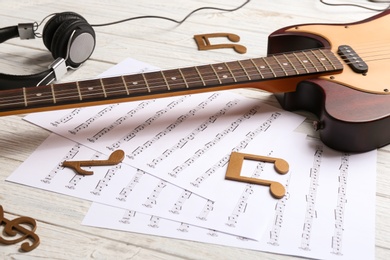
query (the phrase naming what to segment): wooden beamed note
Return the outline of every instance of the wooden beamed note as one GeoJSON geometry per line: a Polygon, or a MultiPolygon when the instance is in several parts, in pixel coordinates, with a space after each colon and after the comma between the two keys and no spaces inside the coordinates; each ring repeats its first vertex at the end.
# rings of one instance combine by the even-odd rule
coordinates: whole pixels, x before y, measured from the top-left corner
{"type": "Polygon", "coordinates": [[[278,182],[267,180],[248,177],[242,176],[240,175],[243,163],[245,159],[250,160],[261,161],[265,162],[274,163],[275,170],[280,174],[286,174],[289,170],[289,165],[284,159],[249,154],[234,152],[232,152],[230,158],[225,177],[225,179],[261,185],[270,186],[270,191],[273,196],[278,199],[282,198],[285,194],[285,189],[283,185],[278,182]]]}

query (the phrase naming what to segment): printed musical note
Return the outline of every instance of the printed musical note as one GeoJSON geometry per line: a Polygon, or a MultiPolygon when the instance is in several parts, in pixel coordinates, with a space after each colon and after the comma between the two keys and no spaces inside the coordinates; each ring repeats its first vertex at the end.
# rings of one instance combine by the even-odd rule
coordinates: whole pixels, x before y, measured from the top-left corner
{"type": "Polygon", "coordinates": [[[343,234],[344,232],[344,222],[345,206],[347,202],[346,196],[347,196],[346,189],[347,191],[347,181],[349,165],[349,160],[350,154],[343,154],[341,158],[340,170],[339,177],[339,184],[337,200],[337,206],[334,211],[335,215],[335,227],[334,234],[332,238],[332,253],[338,255],[342,255],[343,234]]]}
{"type": "Polygon", "coordinates": [[[21,248],[24,252],[28,252],[36,248],[40,244],[40,240],[38,236],[34,233],[36,229],[36,221],[29,217],[21,217],[11,220],[6,219],[4,216],[4,212],[2,207],[0,204],[0,227],[4,224],[3,231],[0,235],[0,245],[1,244],[9,245],[21,242],[22,241],[28,239],[32,241],[31,244],[27,242],[22,243],[21,248]],[[19,236],[13,240],[11,239],[6,239],[10,237],[14,237],[19,236]],[[31,227],[31,230],[24,227],[26,226],[31,227]],[[1,236],[4,235],[4,238],[1,236]]]}
{"type": "Polygon", "coordinates": [[[166,181],[160,181],[153,191],[152,192],[150,196],[149,195],[146,201],[143,205],[144,206],[149,208],[153,207],[153,205],[157,204],[157,199],[162,191],[166,186],[166,181]]]}
{"type": "Polygon", "coordinates": [[[70,133],[75,135],[76,134],[80,131],[87,128],[95,121],[101,117],[105,114],[109,112],[115,108],[119,104],[115,104],[111,105],[98,112],[97,114],[93,116],[88,119],[83,123],[71,130],[69,130],[70,133]]]}
{"type": "Polygon", "coordinates": [[[130,220],[135,217],[137,212],[132,210],[126,210],[122,218],[122,219],[119,220],[120,223],[126,224],[130,224],[131,222],[130,220]]]}
{"type": "Polygon", "coordinates": [[[138,133],[142,131],[149,126],[155,121],[178,105],[185,101],[189,96],[184,96],[170,103],[164,108],[156,112],[155,115],[149,118],[135,128],[130,132],[123,137],[121,139],[107,147],[109,150],[113,150],[120,147],[123,143],[128,142],[135,137],[138,133]]]}
{"type": "MultiPolygon", "coordinates": [[[[240,141],[238,145],[235,146],[232,150],[232,151],[237,152],[243,149],[258,135],[262,132],[264,132],[268,130],[271,125],[273,121],[277,119],[280,115],[280,113],[273,113],[263,124],[258,127],[253,131],[248,132],[243,140],[240,141]]],[[[220,168],[225,166],[229,161],[230,154],[225,154],[222,158],[203,174],[190,183],[192,184],[191,185],[198,188],[201,184],[203,182],[220,168]]],[[[177,169],[175,167],[176,173],[177,171],[182,170],[179,166],[177,169]]],[[[246,114],[245,117],[249,118],[251,114],[246,114]]],[[[235,122],[234,124],[233,122],[232,126],[236,126],[235,122]]],[[[220,137],[220,134],[216,135],[220,137]]]]}
{"type": "Polygon", "coordinates": [[[313,164],[312,168],[310,170],[310,179],[309,192],[306,196],[306,208],[305,221],[303,226],[303,230],[300,249],[307,251],[311,250],[310,249],[310,244],[313,221],[317,216],[315,205],[317,194],[317,188],[319,181],[319,175],[321,164],[323,153],[324,153],[322,145],[317,145],[314,155],[313,164]]]}
{"type": "Polygon", "coordinates": [[[100,180],[93,191],[91,191],[91,195],[92,194],[99,196],[101,195],[101,193],[106,186],[108,186],[108,182],[112,180],[116,172],[121,169],[121,165],[117,165],[117,166],[110,168],[105,175],[103,179],[100,180]]]}
{"type": "Polygon", "coordinates": [[[231,44],[211,44],[209,40],[209,38],[221,37],[225,37],[232,42],[239,42],[240,38],[238,35],[230,33],[212,33],[210,34],[206,34],[194,35],[194,38],[197,44],[199,50],[219,49],[220,48],[232,48],[237,52],[241,54],[245,54],[247,50],[245,46],[237,44],[229,43],[231,44]]]}
{"type": "Polygon", "coordinates": [[[68,122],[74,118],[82,109],[83,108],[79,108],[72,110],[70,113],[56,121],[51,123],[51,125],[56,127],[60,125],[61,124],[67,123],[68,122]]]}
{"type": "Polygon", "coordinates": [[[218,93],[214,93],[204,101],[199,104],[194,108],[188,111],[187,113],[180,116],[176,119],[174,123],[171,124],[162,131],[160,132],[151,139],[146,142],[141,146],[138,147],[126,157],[133,159],[138,155],[145,151],[146,149],[150,147],[157,141],[171,132],[178,126],[184,122],[189,118],[196,115],[198,113],[197,112],[201,111],[211,102],[216,99],[219,95],[218,93]]]}
{"type": "Polygon", "coordinates": [[[207,200],[207,201],[201,213],[196,217],[199,219],[205,221],[207,220],[207,217],[212,210],[213,212],[214,206],[214,202],[210,200],[207,200]]]}
{"type": "MultiPolygon", "coordinates": [[[[159,163],[170,156],[172,154],[179,149],[180,149],[186,144],[190,141],[194,139],[198,134],[206,129],[210,125],[216,122],[217,119],[226,114],[227,111],[239,103],[235,100],[230,102],[229,102],[221,109],[215,114],[214,114],[207,119],[207,120],[202,123],[194,130],[186,136],[182,138],[175,144],[171,147],[165,151],[158,157],[152,160],[148,165],[149,166],[153,168],[159,163]]],[[[178,170],[176,170],[170,173],[169,174],[173,177],[177,176],[175,172],[178,170]]]]}
{"type": "Polygon", "coordinates": [[[107,160],[100,160],[80,161],[64,161],[62,164],[63,167],[68,167],[73,169],[78,173],[84,175],[91,175],[94,173],[91,171],[87,171],[82,169],[81,167],[86,166],[106,166],[119,164],[124,158],[125,153],[121,150],[116,150],[111,154],[107,160]]]}
{"type": "Polygon", "coordinates": [[[133,177],[129,184],[124,188],[121,191],[118,197],[116,198],[117,200],[125,202],[127,199],[128,195],[132,192],[135,187],[139,182],[142,177],[145,173],[145,172],[139,169],[137,169],[136,173],[133,177]]]}
{"type": "Polygon", "coordinates": [[[128,119],[132,117],[140,111],[146,107],[153,102],[155,101],[153,100],[148,100],[150,101],[141,102],[136,108],[132,109],[129,111],[124,115],[115,120],[112,124],[106,127],[105,127],[99,131],[91,137],[87,138],[88,141],[92,143],[96,142],[98,140],[106,134],[120,125],[128,119]]]}
{"type": "MultiPolygon", "coordinates": [[[[85,176],[86,175],[83,175],[75,174],[73,177],[65,187],[72,190],[76,189],[76,187],[79,183],[85,176]]],[[[97,152],[92,156],[93,160],[99,159],[102,154],[99,152],[97,152]]]]}
{"type": "MultiPolygon", "coordinates": [[[[45,176],[46,177],[42,179],[41,182],[48,184],[50,184],[52,180],[56,175],[59,171],[63,169],[62,163],[60,162],[55,168],[51,170],[49,174],[45,176]]],[[[79,151],[81,146],[78,144],[76,144],[76,145],[72,147],[70,151],[67,153],[63,159],[63,160],[67,160],[73,158],[77,155],[79,151]]]]}

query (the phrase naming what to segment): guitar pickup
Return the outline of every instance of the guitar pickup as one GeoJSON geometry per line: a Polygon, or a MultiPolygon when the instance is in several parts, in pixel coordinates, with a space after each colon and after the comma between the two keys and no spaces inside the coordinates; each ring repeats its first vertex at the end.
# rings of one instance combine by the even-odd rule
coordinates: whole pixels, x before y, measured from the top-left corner
{"type": "Polygon", "coordinates": [[[368,66],[356,52],[350,46],[346,45],[340,45],[338,49],[338,53],[354,72],[363,74],[367,72],[368,70],[368,66]]]}

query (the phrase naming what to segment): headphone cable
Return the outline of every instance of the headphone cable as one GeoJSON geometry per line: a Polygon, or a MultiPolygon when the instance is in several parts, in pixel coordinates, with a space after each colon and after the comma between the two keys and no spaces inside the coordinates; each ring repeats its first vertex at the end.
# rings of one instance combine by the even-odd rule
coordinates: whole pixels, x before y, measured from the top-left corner
{"type": "Polygon", "coordinates": [[[125,19],[107,23],[97,24],[91,24],[92,27],[100,27],[113,25],[121,23],[139,19],[150,19],[148,18],[157,19],[162,19],[170,21],[178,24],[182,24],[185,21],[191,16],[195,13],[200,11],[203,10],[213,10],[227,12],[231,12],[236,11],[242,8],[250,2],[250,0],[246,0],[244,3],[237,7],[231,9],[227,9],[215,7],[201,7],[196,9],[192,11],[188,14],[181,20],[176,20],[172,18],[162,16],[158,16],[150,15],[133,17],[125,19]]]}

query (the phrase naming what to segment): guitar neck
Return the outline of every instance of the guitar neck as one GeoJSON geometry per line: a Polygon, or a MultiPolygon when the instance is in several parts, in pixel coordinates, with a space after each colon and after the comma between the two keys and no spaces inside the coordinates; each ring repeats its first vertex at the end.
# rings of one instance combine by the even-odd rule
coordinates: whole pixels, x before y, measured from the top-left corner
{"type": "MultiPolygon", "coordinates": [[[[82,81],[0,91],[0,115],[8,115],[78,107],[123,102],[197,93],[245,87],[256,87],[256,83],[262,81],[292,77],[302,77],[310,75],[327,74],[342,70],[343,66],[338,59],[330,50],[324,49],[303,51],[287,53],[268,57],[206,65],[161,71],[82,81]]],[[[295,91],[290,87],[286,87],[282,92],[295,91]]],[[[280,92],[280,89],[266,89],[272,92],[280,92]]]]}

